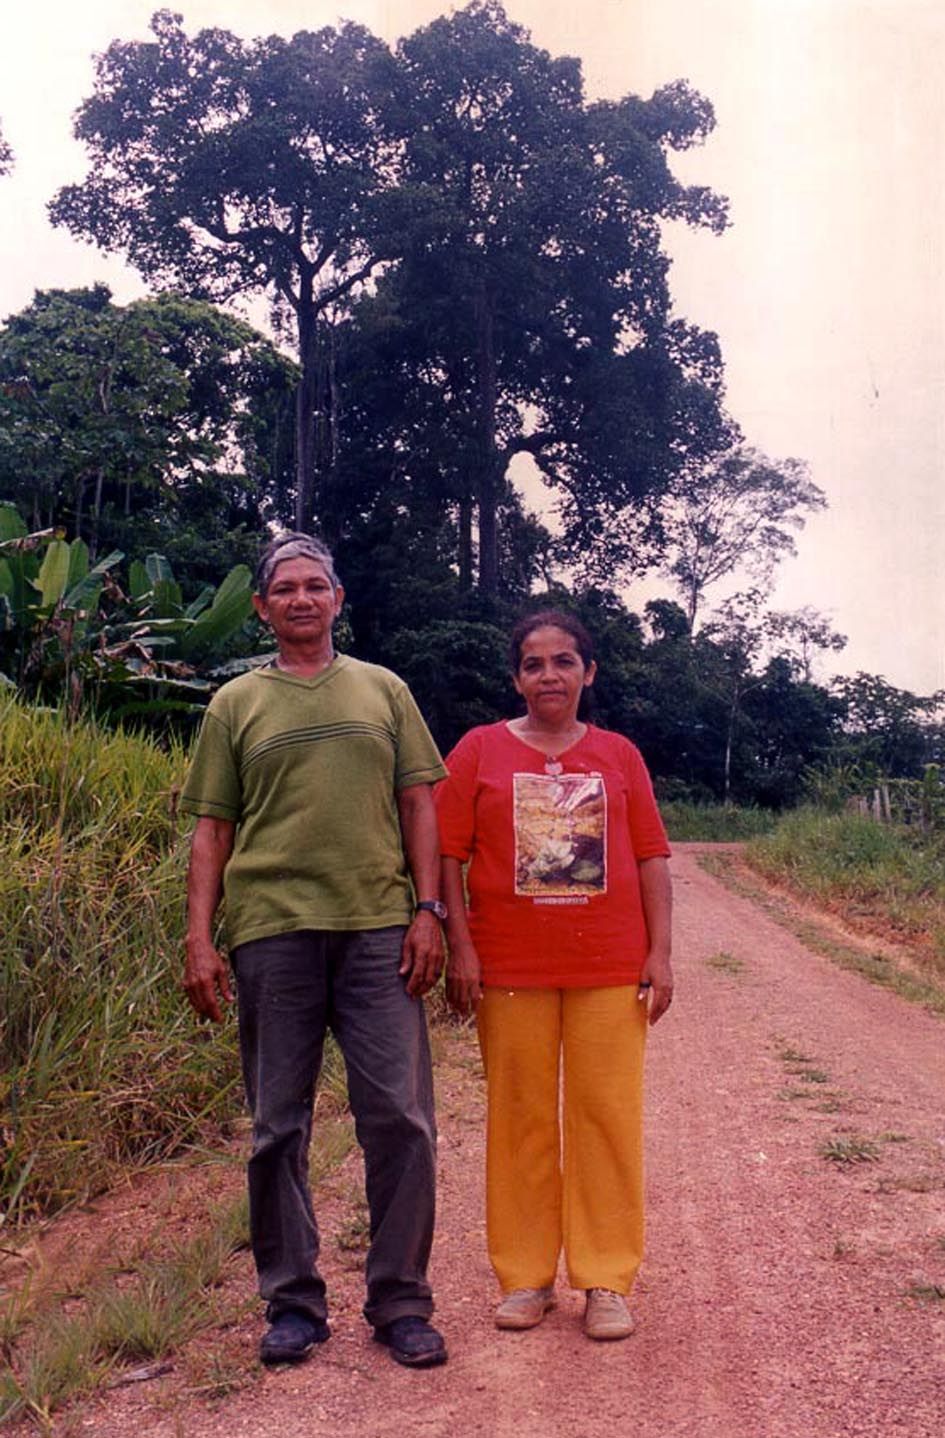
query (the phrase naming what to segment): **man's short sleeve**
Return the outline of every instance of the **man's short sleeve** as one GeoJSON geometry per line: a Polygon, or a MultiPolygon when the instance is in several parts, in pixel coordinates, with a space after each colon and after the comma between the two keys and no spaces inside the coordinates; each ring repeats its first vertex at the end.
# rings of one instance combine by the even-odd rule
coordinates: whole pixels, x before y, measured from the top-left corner
{"type": "Polygon", "coordinates": [[[446,776],[446,770],[434,741],[407,686],[402,685],[395,701],[397,728],[397,747],[395,773],[395,791],[419,784],[432,784],[446,776]]]}
{"type": "Polygon", "coordinates": [[[186,812],[199,816],[238,821],[241,813],[242,799],[239,773],[233,752],[228,727],[213,711],[208,711],[204,718],[181,795],[181,806],[186,812]]]}

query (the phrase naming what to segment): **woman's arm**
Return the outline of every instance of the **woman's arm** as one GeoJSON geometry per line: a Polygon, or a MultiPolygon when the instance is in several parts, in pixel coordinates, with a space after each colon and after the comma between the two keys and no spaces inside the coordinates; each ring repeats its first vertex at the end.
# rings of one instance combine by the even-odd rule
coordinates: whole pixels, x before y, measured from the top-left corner
{"type": "Polygon", "coordinates": [[[639,861],[638,868],[642,901],[649,939],[648,953],[641,976],[641,985],[651,985],[651,990],[643,989],[644,994],[651,992],[649,1019],[651,1025],[658,1021],[670,1006],[673,994],[673,974],[671,962],[671,938],[672,892],[668,861],[662,855],[639,861]]]}
{"type": "Polygon", "coordinates": [[[479,960],[471,936],[467,919],[461,862],[457,859],[444,856],[441,861],[441,884],[443,897],[448,909],[446,928],[448,951],[446,966],[446,989],[448,1002],[460,1014],[467,1015],[473,1013],[481,995],[481,973],[479,960]]]}

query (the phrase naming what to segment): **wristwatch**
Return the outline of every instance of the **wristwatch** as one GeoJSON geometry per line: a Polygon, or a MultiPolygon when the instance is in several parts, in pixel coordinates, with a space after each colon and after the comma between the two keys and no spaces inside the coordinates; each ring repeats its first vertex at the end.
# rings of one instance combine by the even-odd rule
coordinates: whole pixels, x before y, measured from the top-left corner
{"type": "Polygon", "coordinates": [[[448,916],[448,911],[446,906],[440,899],[432,899],[418,901],[415,906],[415,912],[424,911],[432,912],[441,922],[446,920],[448,916]]]}

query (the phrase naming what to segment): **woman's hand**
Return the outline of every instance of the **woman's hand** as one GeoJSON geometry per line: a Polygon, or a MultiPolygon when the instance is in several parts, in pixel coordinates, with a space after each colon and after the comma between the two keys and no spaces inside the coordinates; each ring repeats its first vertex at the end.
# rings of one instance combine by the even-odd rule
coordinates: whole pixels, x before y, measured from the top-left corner
{"type": "Polygon", "coordinates": [[[480,961],[471,942],[450,948],[446,966],[446,992],[449,1005],[462,1016],[468,1016],[474,1013],[482,994],[480,961]]]}
{"type": "Polygon", "coordinates": [[[640,979],[639,996],[644,1003],[649,995],[649,1025],[654,1025],[666,1012],[672,1001],[674,985],[673,972],[669,952],[664,950],[651,949],[643,968],[640,979]]]}
{"type": "Polygon", "coordinates": [[[671,921],[672,899],[671,882],[667,860],[660,855],[639,862],[640,890],[649,938],[649,952],[641,974],[639,998],[644,1002],[649,994],[649,1024],[654,1025],[669,1008],[673,995],[673,975],[671,963],[671,921]]]}

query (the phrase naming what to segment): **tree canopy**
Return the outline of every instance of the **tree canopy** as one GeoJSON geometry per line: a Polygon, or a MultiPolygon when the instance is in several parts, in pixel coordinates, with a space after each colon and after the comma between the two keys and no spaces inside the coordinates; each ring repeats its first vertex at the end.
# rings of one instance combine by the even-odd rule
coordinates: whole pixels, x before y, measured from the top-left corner
{"type": "Polygon", "coordinates": [[[651,530],[652,508],[686,461],[705,460],[731,436],[721,410],[722,372],[716,340],[672,317],[660,223],[671,218],[721,230],[726,204],[708,189],[678,183],[667,155],[700,142],[715,124],[710,104],[680,81],[645,99],[586,103],[577,60],[551,58],[492,0],[474,2],[418,31],[393,52],[355,24],[247,42],[219,29],[187,36],[180,17],[158,11],[148,42],[114,42],[97,62],[95,93],[81,106],[75,127],[92,161],[85,181],[62,189],[50,208],[54,221],[127,257],[152,283],[227,302],[242,292],[267,291],[279,319],[291,318],[301,366],[296,409],[296,524],[342,525],[331,511],[345,471],[345,409],[351,399],[340,384],[339,344],[352,330],[351,299],[368,293],[417,338],[397,372],[403,392],[421,379],[427,399],[426,426],[405,436],[389,423],[387,463],[405,472],[404,450],[440,474],[443,495],[456,507],[456,558],[465,583],[471,580],[476,519],[479,587],[491,596],[499,587],[500,512],[509,502],[507,469],[515,453],[530,453],[560,498],[568,546],[586,558],[633,527],[638,537],[651,530]]]}
{"type": "Polygon", "coordinates": [[[368,277],[393,246],[398,224],[389,202],[397,177],[395,138],[387,121],[391,58],[384,44],[358,25],[245,41],[222,29],[205,29],[188,38],[180,16],[161,10],[153,16],[151,42],[113,42],[96,63],[96,92],[81,106],[74,129],[89,151],[92,166],[84,183],[63,188],[50,207],[53,220],[108,250],[121,252],[152,284],[226,302],[238,294],[267,292],[279,320],[292,319],[301,366],[297,413],[296,523],[312,522],[320,355],[317,322],[368,277]]]}
{"type": "Polygon", "coordinates": [[[776,564],[785,557],[797,553],[793,534],[803,528],[808,514],[827,507],[824,492],[811,481],[806,464],[796,458],[777,461],[741,444],[693,471],[688,465],[681,484],[664,513],[663,524],[669,547],[667,571],[679,585],[691,629],[707,588],[740,569],[766,587],[776,564]]]}
{"type": "MultiPolygon", "coordinates": [[[[104,284],[88,289],[41,292],[0,330],[0,492],[15,502],[34,529],[61,524],[88,542],[93,559],[101,544],[137,550],[172,547],[182,514],[207,545],[242,526],[251,532],[254,546],[272,492],[278,492],[281,462],[279,435],[280,408],[290,399],[294,368],[260,334],[207,303],[169,295],[124,306],[116,306],[104,284]]],[[[213,556],[193,554],[195,577],[212,577],[213,556]]]]}

